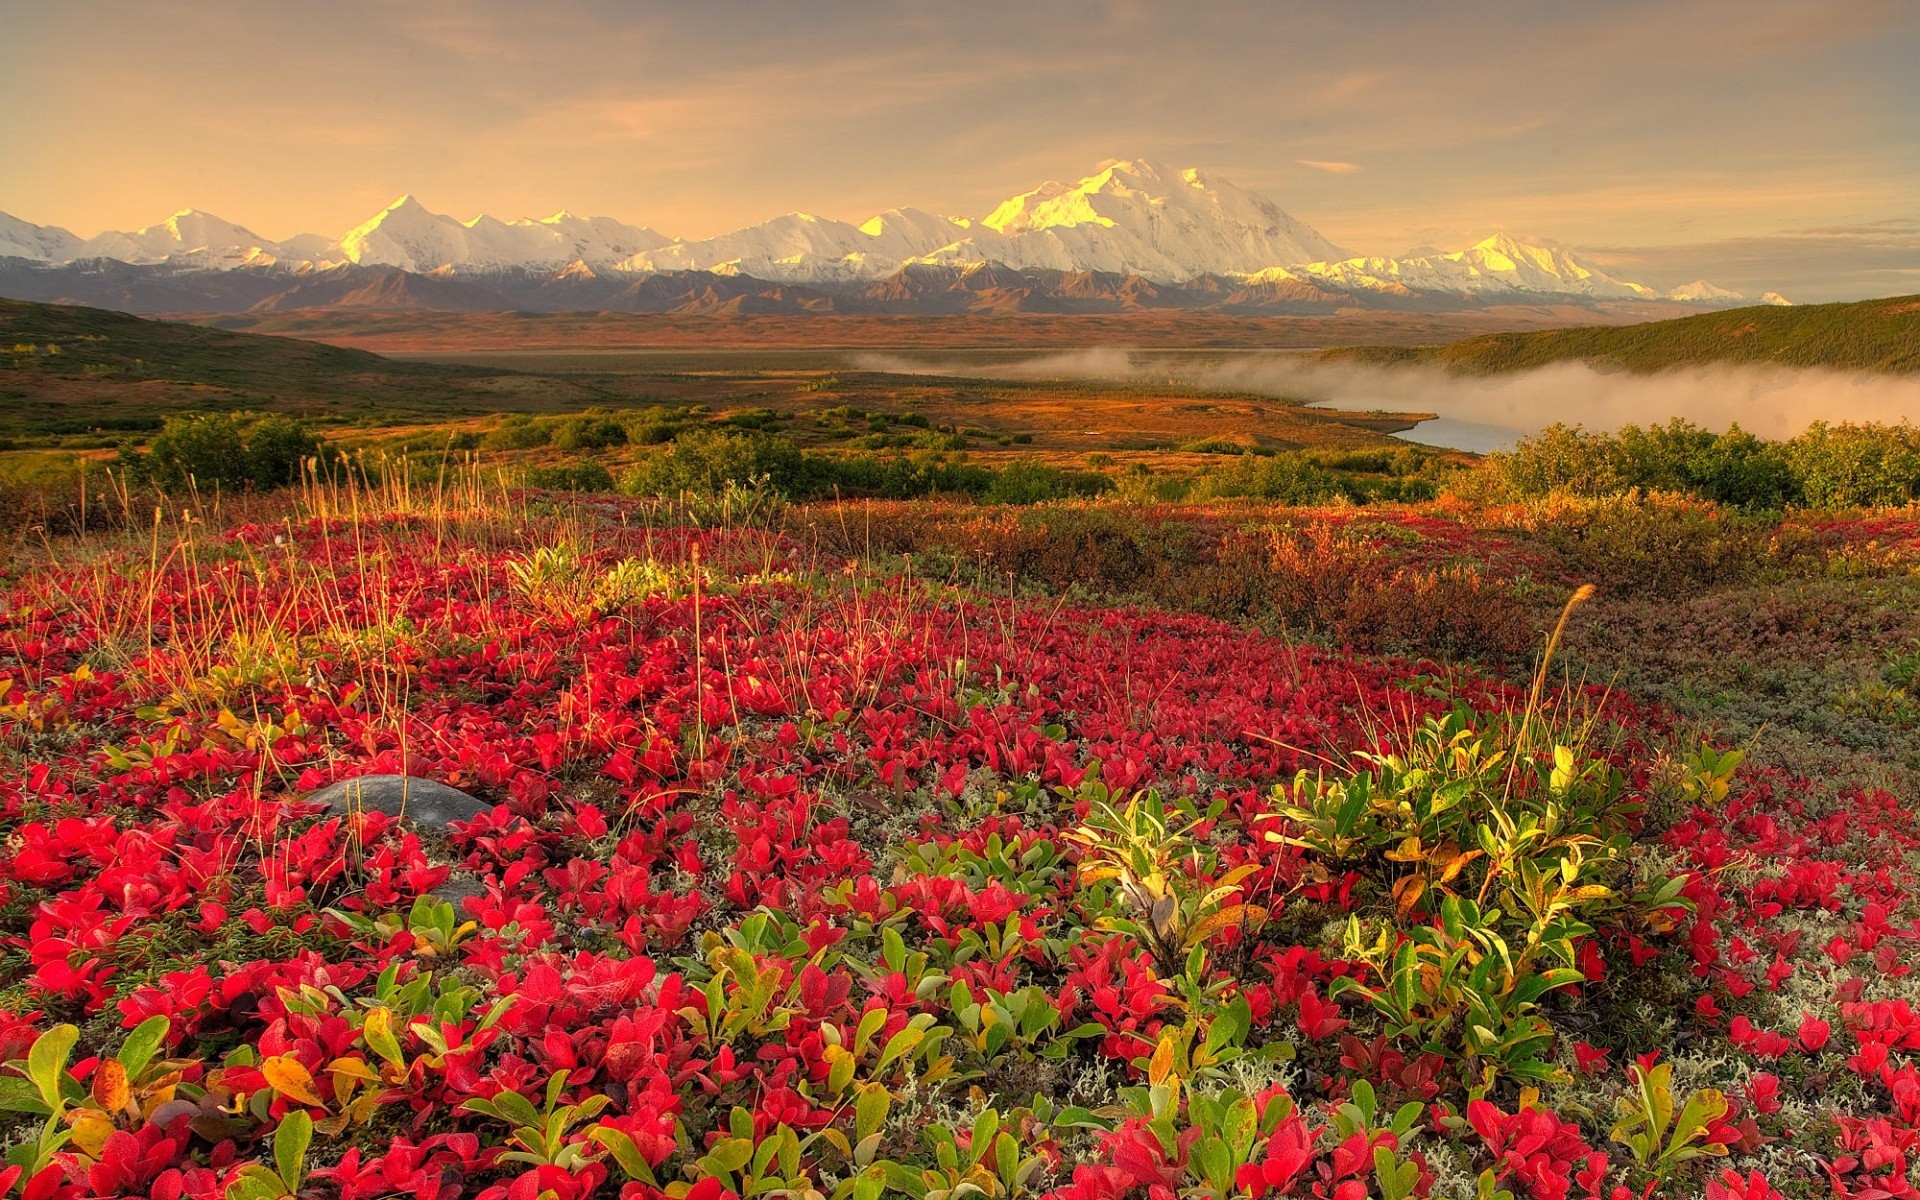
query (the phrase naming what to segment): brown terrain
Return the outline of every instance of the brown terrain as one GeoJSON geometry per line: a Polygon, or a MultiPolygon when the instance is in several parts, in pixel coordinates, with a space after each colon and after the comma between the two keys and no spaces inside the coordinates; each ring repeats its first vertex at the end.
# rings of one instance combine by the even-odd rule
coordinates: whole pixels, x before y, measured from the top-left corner
{"type": "Polygon", "coordinates": [[[319,309],[180,317],[230,330],[290,336],[391,354],[542,350],[966,348],[1049,349],[1086,347],[1307,349],[1343,345],[1425,345],[1491,332],[1555,328],[1585,324],[1625,325],[1674,314],[1673,305],[1615,305],[1603,312],[1581,306],[1500,306],[1458,313],[1417,313],[1350,310],[1324,316],[1247,316],[1212,313],[937,315],[756,315],[476,312],[381,312],[319,309]]]}

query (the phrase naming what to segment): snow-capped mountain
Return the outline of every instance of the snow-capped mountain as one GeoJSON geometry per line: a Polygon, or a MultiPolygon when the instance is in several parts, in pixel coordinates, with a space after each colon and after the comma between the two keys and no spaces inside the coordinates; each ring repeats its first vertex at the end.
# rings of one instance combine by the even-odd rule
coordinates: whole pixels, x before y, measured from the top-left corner
{"type": "MultiPolygon", "coordinates": [[[[640,252],[668,244],[671,240],[650,229],[630,226],[608,218],[580,218],[564,211],[543,219],[504,221],[483,214],[465,222],[430,211],[410,194],[402,196],[374,217],[349,231],[336,243],[337,261],[366,265],[394,266],[416,273],[443,271],[462,273],[563,266],[580,261],[591,267],[610,267],[640,252]]],[[[323,251],[322,262],[336,256],[323,251]]]]}
{"type": "Polygon", "coordinates": [[[81,244],[81,239],[65,229],[52,226],[40,226],[0,212],[0,257],[15,257],[37,262],[63,262],[71,260],[81,244]]]}
{"type": "Polygon", "coordinates": [[[1737,301],[1745,299],[1740,293],[1716,286],[1704,280],[1696,280],[1692,282],[1670,290],[1666,295],[1667,299],[1683,302],[1708,302],[1737,301]]]}
{"type": "Polygon", "coordinates": [[[135,264],[191,261],[195,265],[213,269],[231,268],[263,259],[278,259],[282,249],[277,244],[241,226],[200,210],[182,209],[163,222],[132,232],[106,232],[83,242],[74,258],[105,258],[135,264]]]}
{"type": "Polygon", "coordinates": [[[1395,258],[1365,257],[1303,263],[1286,268],[1289,276],[1355,293],[1379,292],[1399,295],[1450,294],[1479,299],[1520,294],[1578,296],[1600,299],[1660,299],[1662,294],[1642,284],[1618,280],[1551,242],[1525,241],[1497,233],[1463,250],[1395,258]]]}
{"type": "Polygon", "coordinates": [[[1020,269],[1085,270],[1132,273],[1157,282],[1178,282],[1206,275],[1244,276],[1272,266],[1345,257],[1348,253],[1265,198],[1195,169],[1171,170],[1147,160],[1111,162],[1073,187],[1056,181],[1009,199],[984,218],[971,237],[924,255],[924,261],[951,264],[997,262],[1020,269]]]}
{"type": "Polygon", "coordinates": [[[620,268],[637,273],[692,270],[748,276],[779,282],[844,282],[880,279],[898,271],[908,260],[950,243],[966,231],[966,223],[912,209],[885,212],[859,226],[798,212],[714,238],[659,246],[622,261],[620,268]]]}
{"type": "MultiPolygon", "coordinates": [[[[525,284],[499,281],[508,274],[535,279],[546,303],[600,304],[641,278],[687,273],[848,295],[928,270],[874,295],[915,295],[931,279],[969,278],[968,290],[1007,271],[1027,278],[990,289],[1002,297],[1084,286],[1069,276],[1139,280],[1111,285],[1131,303],[1144,303],[1160,290],[1198,304],[1215,295],[1240,305],[1291,304],[1451,307],[1490,303],[1662,301],[1709,305],[1738,303],[1739,295],[1701,280],[1666,293],[1613,276],[1554,243],[1496,234],[1460,251],[1422,247],[1398,258],[1354,256],[1264,197],[1196,169],[1174,169],[1141,159],[1109,162],[1075,184],[1053,181],[1011,197],[977,220],[906,209],[889,210],[858,224],[797,212],[721,235],[685,241],[609,218],[558,213],[541,219],[456,218],[432,211],[408,194],[335,239],[308,233],[277,242],[211,214],[189,209],[142,230],[89,237],[0,215],[0,258],[44,273],[31,282],[35,293],[67,294],[43,272],[99,259],[147,268],[167,278],[155,294],[180,295],[196,272],[242,270],[304,274],[357,270],[466,278],[517,296],[525,284]]],[[[340,287],[301,285],[300,295],[332,295],[340,287]]],[[[405,292],[383,282],[378,295],[405,292]]]]}

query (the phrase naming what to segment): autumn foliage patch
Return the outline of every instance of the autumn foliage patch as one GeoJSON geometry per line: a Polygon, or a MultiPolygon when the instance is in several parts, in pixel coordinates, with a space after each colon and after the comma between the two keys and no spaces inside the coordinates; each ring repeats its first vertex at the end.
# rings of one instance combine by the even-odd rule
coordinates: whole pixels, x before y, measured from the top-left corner
{"type": "MultiPolygon", "coordinates": [[[[917,580],[775,533],[647,527],[614,513],[521,509],[156,526],[149,538],[71,544],[15,569],[0,614],[0,812],[7,848],[0,874],[0,1193],[27,1197],[826,1198],[1416,1197],[1913,1196],[1920,1149],[1920,1013],[1914,1008],[1916,821],[1909,804],[1872,790],[1823,804],[1805,778],[1746,765],[1737,748],[1674,744],[1664,719],[1620,697],[1268,637],[1206,616],[1060,602],[917,580]],[[374,813],[328,814],[303,798],[325,782],[375,772],[431,777],[481,797],[489,811],[441,830],[374,813]]],[[[1543,632],[1482,573],[1391,549],[1475,534],[1463,523],[1400,535],[1319,526],[1202,533],[1221,572],[1246,553],[1277,606],[1322,617],[1335,641],[1455,639],[1461,652],[1518,652],[1543,632]]],[[[1516,551],[1489,528],[1487,562],[1516,551]]]]}

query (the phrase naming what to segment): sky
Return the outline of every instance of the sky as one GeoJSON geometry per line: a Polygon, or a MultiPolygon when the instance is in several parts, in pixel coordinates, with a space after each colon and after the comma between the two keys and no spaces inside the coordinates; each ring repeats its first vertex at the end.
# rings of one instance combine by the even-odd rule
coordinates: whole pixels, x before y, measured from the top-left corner
{"type": "Polygon", "coordinates": [[[855,221],[899,205],[971,217],[1047,179],[1077,179],[1113,157],[1197,167],[1267,195],[1341,245],[1369,255],[1461,246],[1495,230],[1555,238],[1621,274],[1664,287],[1700,278],[1809,301],[1920,292],[1920,4],[1914,0],[1310,0],[1025,0],[646,3],[642,0],[205,0],[0,0],[0,211],[82,234],[141,227],[191,205],[273,237],[344,232],[405,191],[454,216],[605,215],[696,239],[797,209],[855,221]]]}

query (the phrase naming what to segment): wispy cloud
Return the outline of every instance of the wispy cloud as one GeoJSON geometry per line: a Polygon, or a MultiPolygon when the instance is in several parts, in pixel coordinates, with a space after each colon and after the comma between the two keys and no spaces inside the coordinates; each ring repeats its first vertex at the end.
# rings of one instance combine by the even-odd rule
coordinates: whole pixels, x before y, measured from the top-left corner
{"type": "MultiPolygon", "coordinates": [[[[1379,254],[1501,227],[1542,231],[1572,245],[1704,247],[1914,217],[1920,180],[1912,114],[1920,111],[1920,5],[1907,0],[1623,0],[1611,5],[1540,5],[1521,0],[1377,0],[1339,7],[1314,0],[1222,0],[1198,8],[1129,0],[1036,8],[1019,0],[980,0],[963,20],[938,0],[710,0],[698,5],[631,4],[628,0],[339,0],[321,22],[306,7],[235,0],[88,0],[88,4],[16,5],[0,41],[0,209],[89,231],[144,225],[185,204],[212,209],[276,237],[307,229],[333,234],[366,216],[365,203],[410,190],[457,212],[593,211],[697,237],[798,207],[852,220],[900,203],[974,216],[1046,178],[1074,178],[1108,155],[1146,155],[1260,189],[1340,243],[1379,254]]],[[[1820,267],[1804,238],[1794,278],[1820,267]]],[[[1896,245],[1882,273],[1906,269],[1896,245]]]]}

